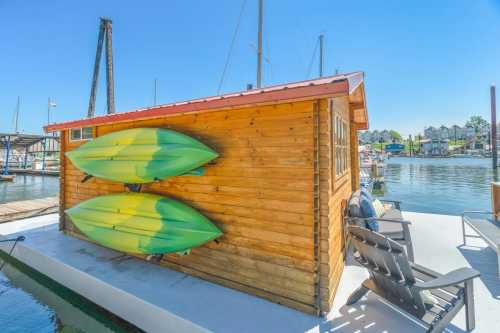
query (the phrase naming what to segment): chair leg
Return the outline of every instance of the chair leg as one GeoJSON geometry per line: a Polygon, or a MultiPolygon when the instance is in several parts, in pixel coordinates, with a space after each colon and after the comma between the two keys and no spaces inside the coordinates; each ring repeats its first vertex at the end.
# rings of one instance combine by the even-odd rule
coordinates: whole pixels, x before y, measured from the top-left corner
{"type": "Polygon", "coordinates": [[[466,240],[465,225],[464,217],[462,215],[461,223],[462,221],[462,229],[463,241],[463,245],[466,245],[466,240]]]}
{"type": "Polygon", "coordinates": [[[355,303],[363,297],[363,296],[370,290],[362,285],[352,293],[349,297],[346,303],[346,305],[351,305],[355,303]]]}
{"type": "Polygon", "coordinates": [[[410,232],[408,225],[403,225],[403,232],[406,245],[408,259],[412,262],[415,262],[414,253],[410,232]]]}
{"type": "Polygon", "coordinates": [[[475,317],[474,304],[473,283],[473,279],[465,281],[465,299],[464,297],[465,303],[466,325],[468,331],[472,331],[475,327],[475,317]]]}
{"type": "Polygon", "coordinates": [[[497,253],[496,251],[497,259],[497,268],[498,276],[500,279],[500,245],[497,245],[497,253]]]}

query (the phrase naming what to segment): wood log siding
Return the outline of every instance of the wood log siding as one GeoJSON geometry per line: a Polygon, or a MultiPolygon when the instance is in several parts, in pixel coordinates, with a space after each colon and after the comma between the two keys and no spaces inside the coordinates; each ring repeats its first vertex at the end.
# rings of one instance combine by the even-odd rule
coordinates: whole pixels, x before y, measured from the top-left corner
{"type": "MultiPolygon", "coordinates": [[[[212,242],[193,250],[189,256],[166,255],[159,264],[311,313],[316,313],[313,219],[313,143],[313,100],[267,106],[219,111],[201,114],[179,115],[140,121],[100,126],[95,129],[95,135],[99,136],[119,130],[140,127],[157,127],[168,128],[193,136],[219,152],[221,157],[208,166],[204,177],[184,176],[143,186],[143,191],[164,195],[183,201],[207,216],[225,233],[218,244],[212,242]]],[[[339,201],[350,193],[350,174],[341,187],[331,191],[331,150],[328,99],[322,99],[320,105],[320,123],[319,127],[320,159],[320,246],[321,255],[320,276],[321,311],[328,311],[343,267],[340,207],[339,201]]],[[[66,209],[92,197],[109,193],[126,191],[122,184],[96,179],[81,183],[84,174],[72,165],[68,159],[62,159],[61,199],[66,209]]],[[[62,219],[61,226],[69,234],[84,238],[68,219],[62,219]]],[[[63,136],[64,142],[62,146],[66,151],[74,149],[85,141],[69,141],[67,134],[63,136]]],[[[342,97],[337,101],[342,113],[347,98],[342,97]]]]}

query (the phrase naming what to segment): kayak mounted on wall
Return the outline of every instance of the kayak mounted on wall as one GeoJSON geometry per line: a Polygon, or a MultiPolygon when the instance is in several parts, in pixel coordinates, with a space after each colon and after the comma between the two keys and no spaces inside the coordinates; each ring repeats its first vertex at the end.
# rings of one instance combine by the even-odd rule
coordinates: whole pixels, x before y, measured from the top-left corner
{"type": "Polygon", "coordinates": [[[82,202],[66,211],[71,220],[81,232],[94,241],[106,247],[128,253],[152,255],[171,253],[182,253],[213,240],[222,235],[221,231],[206,217],[191,207],[179,201],[153,194],[131,192],[99,196],[82,202]]]}
{"type": "Polygon", "coordinates": [[[115,132],[101,136],[80,146],[72,151],[68,151],[66,155],[76,167],[90,176],[128,184],[139,184],[148,183],[182,175],[200,175],[204,173],[203,165],[218,157],[218,153],[192,137],[175,131],[157,128],[136,128],[115,132]]]}

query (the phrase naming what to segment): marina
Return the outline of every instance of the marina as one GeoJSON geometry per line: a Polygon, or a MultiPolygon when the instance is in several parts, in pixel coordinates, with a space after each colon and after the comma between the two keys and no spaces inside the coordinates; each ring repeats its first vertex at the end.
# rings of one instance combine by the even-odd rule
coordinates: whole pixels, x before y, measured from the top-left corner
{"type": "Polygon", "coordinates": [[[68,7],[31,1],[29,6],[7,2],[0,13],[14,33],[0,29],[7,59],[2,73],[8,83],[0,89],[0,105],[4,110],[0,128],[0,331],[8,333],[160,333],[169,332],[416,333],[495,333],[500,326],[500,192],[496,85],[500,48],[498,39],[500,7],[492,3],[457,1],[454,6],[405,3],[295,2],[257,0],[219,3],[179,1],[127,4],[91,0],[68,7]]]}

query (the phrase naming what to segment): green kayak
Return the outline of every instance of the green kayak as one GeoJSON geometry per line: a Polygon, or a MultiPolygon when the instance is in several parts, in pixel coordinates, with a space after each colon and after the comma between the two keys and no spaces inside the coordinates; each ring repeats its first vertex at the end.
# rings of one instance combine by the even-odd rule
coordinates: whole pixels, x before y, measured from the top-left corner
{"type": "Polygon", "coordinates": [[[182,252],[201,245],[222,235],[222,233],[211,221],[191,207],[178,201],[154,194],[130,192],[100,196],[85,201],[65,211],[71,220],[81,232],[91,239],[102,245],[122,252],[142,254],[158,254],[182,252]]]}
{"type": "Polygon", "coordinates": [[[197,174],[194,170],[219,156],[216,152],[192,137],[170,130],[155,128],[136,128],[107,134],[90,141],[71,151],[65,152],[67,156],[75,166],[89,175],[113,181],[130,184],[142,184],[190,173],[197,174]]]}

